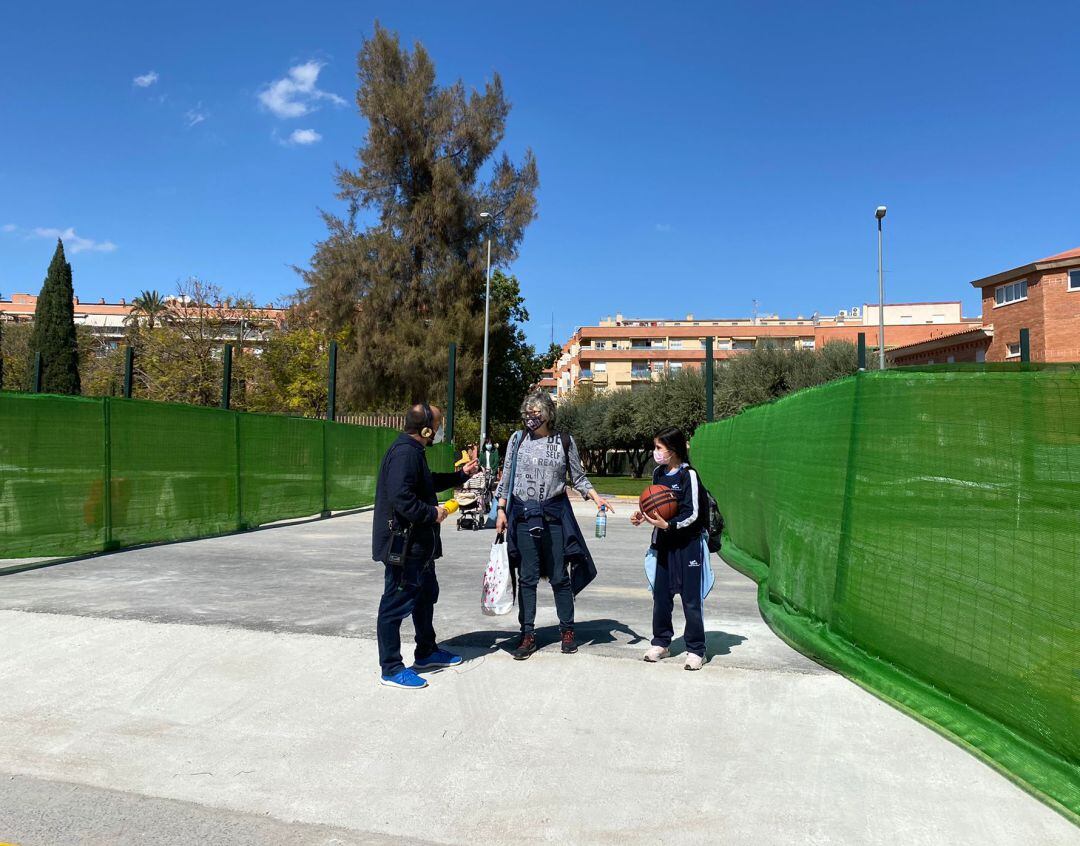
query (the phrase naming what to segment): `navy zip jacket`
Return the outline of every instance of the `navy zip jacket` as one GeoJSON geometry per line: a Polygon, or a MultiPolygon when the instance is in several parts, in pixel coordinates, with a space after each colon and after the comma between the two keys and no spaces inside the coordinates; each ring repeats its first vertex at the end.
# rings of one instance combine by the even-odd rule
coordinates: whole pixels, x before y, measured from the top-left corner
{"type": "Polygon", "coordinates": [[[437,521],[437,492],[463,484],[467,478],[463,472],[447,473],[433,473],[428,466],[424,447],[410,435],[402,433],[384,455],[376,485],[372,547],[372,559],[384,563],[391,535],[391,520],[401,527],[414,526],[408,558],[425,562],[439,558],[442,554],[440,527],[437,521]]]}
{"type": "MultiPolygon", "coordinates": [[[[569,571],[573,593],[577,594],[597,576],[597,570],[573,511],[570,500],[565,493],[542,502],[539,507],[543,520],[561,523],[564,539],[564,555],[569,571]]],[[[520,568],[521,555],[516,543],[516,527],[519,520],[531,518],[520,500],[513,496],[507,517],[508,522],[506,539],[511,567],[515,569],[520,568]]],[[[542,573],[545,577],[551,574],[542,573]]]]}

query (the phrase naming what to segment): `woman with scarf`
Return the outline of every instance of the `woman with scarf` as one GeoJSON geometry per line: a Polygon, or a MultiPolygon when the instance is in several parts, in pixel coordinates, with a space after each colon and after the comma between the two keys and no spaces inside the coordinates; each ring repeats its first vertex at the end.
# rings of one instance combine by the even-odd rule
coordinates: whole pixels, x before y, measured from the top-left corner
{"type": "Polygon", "coordinates": [[[508,444],[503,476],[496,493],[499,505],[496,526],[498,533],[506,532],[511,565],[519,570],[519,619],[521,626],[521,640],[512,657],[524,661],[536,651],[535,626],[537,584],[542,575],[550,580],[559,621],[562,653],[577,652],[574,631],[574,598],[595,576],[596,570],[566,493],[567,479],[579,493],[613,513],[611,505],[598,495],[583,471],[577,447],[572,436],[554,430],[556,408],[550,394],[537,390],[526,397],[521,407],[524,430],[514,434],[508,444]]]}

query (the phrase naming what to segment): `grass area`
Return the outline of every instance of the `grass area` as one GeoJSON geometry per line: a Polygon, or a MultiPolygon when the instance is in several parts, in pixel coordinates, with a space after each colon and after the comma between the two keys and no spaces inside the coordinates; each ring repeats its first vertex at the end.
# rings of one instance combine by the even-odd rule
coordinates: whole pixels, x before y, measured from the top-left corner
{"type": "Polygon", "coordinates": [[[589,478],[601,494],[634,496],[638,497],[650,483],[650,479],[646,477],[640,478],[634,478],[630,476],[593,476],[589,478]]]}

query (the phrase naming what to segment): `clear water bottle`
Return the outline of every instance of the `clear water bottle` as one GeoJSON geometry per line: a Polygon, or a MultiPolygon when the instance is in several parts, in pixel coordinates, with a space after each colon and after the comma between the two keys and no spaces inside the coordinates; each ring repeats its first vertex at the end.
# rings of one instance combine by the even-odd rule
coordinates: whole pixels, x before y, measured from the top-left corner
{"type": "Polygon", "coordinates": [[[595,526],[595,534],[596,538],[605,538],[607,525],[606,505],[602,505],[597,514],[595,526]]]}

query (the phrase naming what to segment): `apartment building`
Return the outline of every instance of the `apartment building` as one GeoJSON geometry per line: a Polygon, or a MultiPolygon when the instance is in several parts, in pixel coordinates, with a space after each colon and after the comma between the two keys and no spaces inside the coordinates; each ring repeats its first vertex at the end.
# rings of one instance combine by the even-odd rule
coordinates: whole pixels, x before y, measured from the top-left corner
{"type": "MultiPolygon", "coordinates": [[[[724,319],[698,319],[688,314],[685,319],[606,317],[594,326],[580,327],[564,346],[562,355],[553,368],[545,373],[540,385],[560,398],[584,382],[599,390],[631,389],[644,385],[663,374],[701,367],[705,357],[705,337],[713,337],[714,359],[721,362],[768,343],[783,349],[817,349],[832,341],[856,341],[859,333],[865,333],[868,346],[876,348],[878,332],[878,305],[865,305],[839,311],[835,315],[786,318],[774,315],[724,319]]],[[[959,302],[885,304],[886,348],[949,334],[980,325],[980,320],[963,318],[959,302]]]]}
{"type": "Polygon", "coordinates": [[[1020,329],[1028,328],[1030,360],[1045,362],[1080,362],[1080,247],[972,281],[971,285],[980,290],[982,297],[982,317],[978,326],[953,335],[940,337],[894,349],[889,354],[890,360],[898,366],[958,362],[1004,362],[1020,360],[1020,329]]]}
{"type": "MultiPolygon", "coordinates": [[[[123,298],[115,303],[107,303],[103,298],[93,302],[86,302],[74,297],[74,323],[89,327],[92,332],[113,346],[119,345],[123,339],[133,311],[133,306],[123,298]]],[[[224,312],[225,317],[220,340],[225,341],[241,340],[256,347],[266,339],[268,332],[282,326],[287,311],[268,305],[262,308],[248,309],[229,309],[224,312]]],[[[33,320],[38,296],[15,292],[8,301],[0,297],[0,319],[12,322],[27,322],[33,320]]],[[[173,295],[164,298],[171,305],[170,314],[172,319],[193,319],[197,310],[173,295]]]]}

